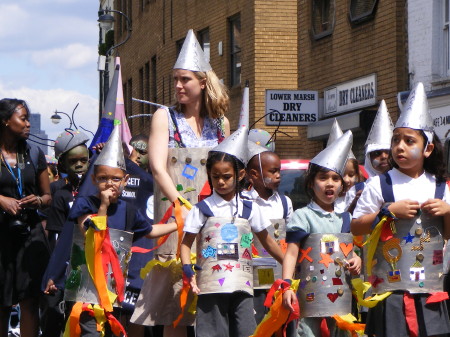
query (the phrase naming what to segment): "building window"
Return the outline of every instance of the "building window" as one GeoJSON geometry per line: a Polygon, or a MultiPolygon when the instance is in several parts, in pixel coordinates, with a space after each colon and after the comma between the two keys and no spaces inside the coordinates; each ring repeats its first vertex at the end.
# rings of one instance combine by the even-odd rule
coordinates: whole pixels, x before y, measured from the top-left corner
{"type": "Polygon", "coordinates": [[[312,34],[314,39],[319,39],[332,34],[334,29],[335,19],[335,0],[312,0],[312,34]]]}
{"type": "MultiPolygon", "coordinates": [[[[145,91],[144,86],[145,85],[144,80],[144,68],[140,68],[139,71],[139,83],[140,87],[139,98],[141,99],[145,99],[144,94],[145,91]]],[[[143,114],[144,112],[144,104],[140,104],[140,113],[143,114]]]]}
{"type": "Polygon", "coordinates": [[[132,95],[133,91],[132,84],[132,80],[131,77],[128,81],[127,86],[128,89],[126,101],[125,105],[126,109],[126,116],[129,116],[133,114],[132,111],[132,95]]]}
{"type": "Polygon", "coordinates": [[[445,77],[449,77],[450,75],[450,0],[444,0],[443,3],[444,3],[443,14],[443,53],[444,51],[443,60],[444,65],[443,63],[444,70],[443,72],[445,77]]]}
{"type": "Polygon", "coordinates": [[[209,64],[210,60],[210,44],[209,29],[207,28],[198,32],[198,39],[201,46],[204,52],[205,56],[206,59],[209,64]]]}
{"type": "Polygon", "coordinates": [[[229,19],[230,35],[230,81],[231,87],[241,84],[241,24],[240,15],[237,15],[229,19]]]}
{"type": "MultiPolygon", "coordinates": [[[[144,92],[144,100],[148,100],[151,101],[150,96],[150,65],[148,61],[145,65],[144,76],[145,85],[144,92]]],[[[145,104],[145,113],[150,113],[150,106],[149,104],[145,104]]]]}
{"type": "Polygon", "coordinates": [[[177,59],[182,48],[185,38],[183,38],[177,41],[176,42],[176,51],[177,59]]]}
{"type": "Polygon", "coordinates": [[[373,19],[375,15],[376,11],[376,7],[378,0],[351,0],[350,3],[349,14],[349,18],[352,24],[357,24],[373,19]]]}

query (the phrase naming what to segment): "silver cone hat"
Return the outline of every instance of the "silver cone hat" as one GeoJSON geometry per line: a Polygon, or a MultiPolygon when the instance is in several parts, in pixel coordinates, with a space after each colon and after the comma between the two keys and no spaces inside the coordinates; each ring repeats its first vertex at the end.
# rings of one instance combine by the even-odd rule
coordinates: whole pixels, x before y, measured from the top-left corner
{"type": "Polygon", "coordinates": [[[252,159],[255,156],[261,153],[270,151],[269,150],[269,149],[265,147],[259,145],[250,140],[248,142],[248,160],[252,159]]]}
{"type": "Polygon", "coordinates": [[[252,141],[258,145],[265,147],[270,151],[275,151],[275,142],[271,141],[272,136],[266,130],[260,129],[251,129],[249,132],[248,139],[252,141]]]}
{"type": "Polygon", "coordinates": [[[232,155],[242,162],[245,166],[248,161],[248,128],[246,127],[239,128],[228,137],[224,139],[221,143],[212,149],[211,151],[217,152],[221,152],[226,153],[232,155]]]}
{"type": "Polygon", "coordinates": [[[240,114],[239,123],[239,127],[249,127],[249,89],[248,82],[247,82],[243,92],[242,102],[240,114]]]}
{"type": "Polygon", "coordinates": [[[399,117],[395,125],[395,128],[400,128],[402,127],[432,132],[434,131],[433,120],[429,111],[427,98],[423,84],[419,81],[410,93],[399,117]]]}
{"type": "Polygon", "coordinates": [[[180,52],[176,62],[173,69],[182,69],[189,70],[195,72],[199,71],[206,72],[212,69],[210,65],[206,60],[204,53],[192,29],[190,29],[187,34],[180,52]]]}
{"type": "Polygon", "coordinates": [[[373,123],[367,139],[365,145],[367,147],[371,145],[375,145],[379,149],[390,149],[391,140],[393,132],[393,125],[386,105],[385,100],[382,100],[379,107],[378,111],[373,123]]]}
{"type": "Polygon", "coordinates": [[[353,136],[350,130],[344,134],[324,149],[309,162],[333,171],[337,172],[342,178],[344,176],[345,168],[346,164],[353,141],[353,136]]]}
{"type": "Polygon", "coordinates": [[[97,166],[103,165],[115,168],[119,168],[125,171],[126,169],[124,157],[122,144],[120,136],[120,128],[118,124],[116,124],[107,142],[97,158],[94,165],[97,166]]]}
{"type": "Polygon", "coordinates": [[[55,157],[58,159],[61,155],[80,145],[86,144],[89,138],[86,134],[80,131],[76,130],[67,129],[67,130],[59,134],[57,138],[54,143],[55,143],[54,148],[55,153],[55,157]]]}
{"type": "MultiPolygon", "coordinates": [[[[336,118],[334,118],[334,121],[332,125],[327,143],[327,147],[344,134],[336,118]]],[[[349,158],[352,159],[356,159],[356,158],[351,149],[351,147],[349,153],[349,158]]]]}

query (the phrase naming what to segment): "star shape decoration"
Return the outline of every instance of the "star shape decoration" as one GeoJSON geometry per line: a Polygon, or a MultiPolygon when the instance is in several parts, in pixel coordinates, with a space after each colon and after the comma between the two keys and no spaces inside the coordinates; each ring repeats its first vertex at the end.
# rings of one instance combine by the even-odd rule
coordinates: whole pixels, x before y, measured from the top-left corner
{"type": "Polygon", "coordinates": [[[224,263],[223,265],[225,268],[225,272],[228,271],[232,272],[232,270],[234,266],[229,263],[225,265],[224,263]]]}
{"type": "Polygon", "coordinates": [[[402,238],[405,239],[405,243],[412,243],[414,238],[415,237],[408,232],[408,234],[402,238]]]}
{"type": "Polygon", "coordinates": [[[206,242],[210,242],[211,238],[211,237],[209,234],[205,239],[206,242]]]}
{"type": "Polygon", "coordinates": [[[318,262],[322,264],[327,268],[328,268],[330,263],[334,263],[333,259],[331,258],[329,254],[325,253],[320,253],[322,258],[323,259],[318,262]]]}

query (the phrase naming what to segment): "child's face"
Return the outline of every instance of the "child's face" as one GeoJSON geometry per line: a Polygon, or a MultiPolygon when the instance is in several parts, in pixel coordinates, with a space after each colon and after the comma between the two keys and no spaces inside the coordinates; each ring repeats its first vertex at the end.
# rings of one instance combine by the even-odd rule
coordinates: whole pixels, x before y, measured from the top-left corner
{"type": "Polygon", "coordinates": [[[334,202],[338,197],[342,189],[342,183],[341,178],[339,174],[331,170],[326,172],[319,171],[314,178],[313,184],[312,188],[314,193],[314,201],[320,206],[324,209],[328,209],[334,202]]]}
{"type": "Polygon", "coordinates": [[[343,179],[346,187],[347,192],[357,181],[358,179],[359,178],[355,169],[354,163],[352,161],[348,160],[346,164],[346,166],[344,175],[343,179]]]}
{"type": "Polygon", "coordinates": [[[234,170],[232,163],[223,161],[218,161],[212,165],[211,169],[208,173],[211,179],[212,184],[215,191],[225,200],[229,201],[235,196],[236,186],[236,180],[241,181],[244,177],[245,173],[244,169],[239,172],[239,177],[236,178],[234,170]]]}
{"type": "Polygon", "coordinates": [[[95,172],[92,176],[92,180],[99,190],[100,194],[104,191],[109,190],[113,192],[111,197],[110,202],[116,203],[126,185],[128,179],[128,175],[120,168],[114,168],[107,166],[103,165],[95,166],[95,172]]]}
{"type": "Polygon", "coordinates": [[[280,178],[281,178],[280,172],[281,168],[281,163],[279,157],[275,153],[263,152],[261,155],[261,169],[258,167],[253,171],[252,181],[255,187],[266,188],[272,190],[277,190],[281,182],[280,178]],[[261,174],[261,170],[262,168],[262,176],[261,174]]]}
{"type": "Polygon", "coordinates": [[[409,175],[415,175],[423,171],[423,162],[431,153],[434,148],[434,144],[428,144],[426,151],[424,151],[424,139],[421,134],[420,131],[408,128],[398,128],[394,130],[392,140],[391,149],[393,158],[401,171],[409,175]]]}
{"type": "Polygon", "coordinates": [[[388,160],[389,154],[389,150],[377,150],[375,151],[374,151],[369,154],[372,166],[375,170],[381,173],[385,173],[390,169],[388,160]]]}
{"type": "Polygon", "coordinates": [[[68,151],[65,155],[63,164],[66,171],[70,179],[71,178],[78,178],[78,176],[86,174],[89,164],[89,153],[87,147],[83,145],[80,145],[68,151]]]}
{"type": "Polygon", "coordinates": [[[55,175],[53,173],[50,168],[51,167],[47,167],[47,170],[49,178],[50,183],[54,182],[56,179],[55,175]]]}

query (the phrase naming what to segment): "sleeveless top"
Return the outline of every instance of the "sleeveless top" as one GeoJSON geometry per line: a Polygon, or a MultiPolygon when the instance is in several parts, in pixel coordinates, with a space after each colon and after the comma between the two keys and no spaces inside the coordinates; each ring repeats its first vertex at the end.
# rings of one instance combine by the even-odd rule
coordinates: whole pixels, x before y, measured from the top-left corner
{"type": "Polygon", "coordinates": [[[224,129],[224,117],[213,119],[208,116],[204,118],[204,124],[201,136],[199,139],[186,120],[183,113],[177,111],[172,107],[167,109],[169,124],[169,138],[168,147],[173,148],[188,147],[186,148],[214,147],[224,139],[225,132],[224,129]]]}

